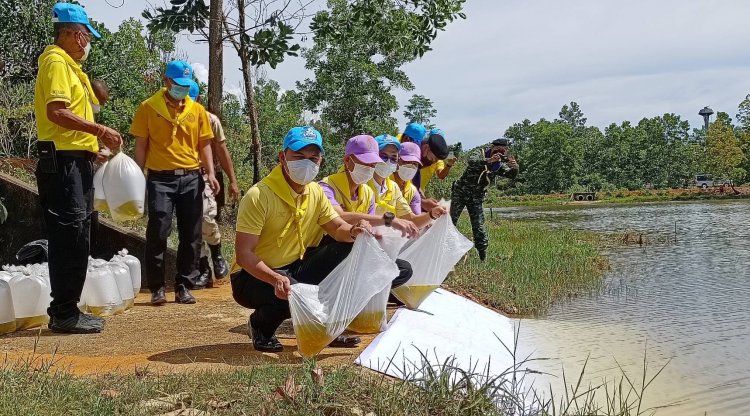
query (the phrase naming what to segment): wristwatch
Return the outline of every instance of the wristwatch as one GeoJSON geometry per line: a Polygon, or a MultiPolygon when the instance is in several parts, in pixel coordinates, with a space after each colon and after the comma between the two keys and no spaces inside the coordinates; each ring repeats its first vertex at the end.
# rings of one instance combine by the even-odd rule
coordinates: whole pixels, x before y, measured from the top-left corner
{"type": "Polygon", "coordinates": [[[387,227],[389,227],[391,226],[393,221],[395,218],[395,214],[391,212],[387,212],[383,214],[384,225],[387,227]]]}

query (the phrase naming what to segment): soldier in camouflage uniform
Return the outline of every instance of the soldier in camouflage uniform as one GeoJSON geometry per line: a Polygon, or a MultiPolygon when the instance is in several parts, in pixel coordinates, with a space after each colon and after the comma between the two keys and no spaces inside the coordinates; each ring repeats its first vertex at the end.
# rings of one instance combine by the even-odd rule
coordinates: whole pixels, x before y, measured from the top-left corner
{"type": "Polygon", "coordinates": [[[453,184],[450,213],[453,223],[456,224],[465,206],[468,210],[474,239],[474,244],[482,261],[485,259],[489,241],[484,221],[483,201],[486,194],[486,188],[498,176],[513,178],[518,174],[518,164],[512,156],[506,155],[510,141],[504,137],[493,141],[490,148],[482,148],[474,149],[470,155],[466,169],[460,178],[453,184]]]}

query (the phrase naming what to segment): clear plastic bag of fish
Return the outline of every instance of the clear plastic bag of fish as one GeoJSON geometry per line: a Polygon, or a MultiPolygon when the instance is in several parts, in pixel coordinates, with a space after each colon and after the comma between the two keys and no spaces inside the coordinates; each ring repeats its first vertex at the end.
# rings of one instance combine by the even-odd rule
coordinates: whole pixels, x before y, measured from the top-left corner
{"type": "Polygon", "coordinates": [[[332,341],[343,332],[374,296],[389,287],[393,279],[398,273],[398,269],[393,260],[386,254],[372,235],[362,233],[356,240],[349,256],[336,267],[318,286],[300,283],[293,284],[289,301],[290,311],[299,351],[305,357],[314,357],[332,341]]]}
{"type": "MultiPolygon", "coordinates": [[[[387,327],[387,306],[390,290],[390,285],[377,294],[366,304],[364,308],[350,324],[347,329],[353,332],[365,334],[370,334],[384,331],[387,327]]],[[[407,243],[407,238],[403,237],[400,232],[390,227],[381,226],[375,228],[376,233],[380,234],[381,238],[378,241],[381,247],[394,263],[403,245],[407,243]]]]}
{"type": "Polygon", "coordinates": [[[412,278],[404,285],[392,290],[391,293],[411,309],[416,309],[435,289],[439,287],[460,259],[473,247],[473,243],[457,230],[451,220],[449,215],[444,215],[435,221],[431,227],[414,242],[402,251],[398,258],[409,262],[413,270],[412,278]]]}
{"type": "Polygon", "coordinates": [[[102,184],[110,214],[115,221],[122,221],[138,219],[143,216],[146,186],[146,181],[142,171],[133,159],[120,152],[109,161],[103,173],[102,184]]]}

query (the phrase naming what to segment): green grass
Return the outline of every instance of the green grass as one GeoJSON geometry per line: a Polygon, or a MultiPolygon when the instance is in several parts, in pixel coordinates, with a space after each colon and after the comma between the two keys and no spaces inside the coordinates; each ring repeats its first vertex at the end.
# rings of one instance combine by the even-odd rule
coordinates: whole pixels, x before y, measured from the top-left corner
{"type": "MultiPolygon", "coordinates": [[[[466,294],[483,303],[506,313],[528,315],[543,313],[553,302],[587,292],[598,287],[603,272],[607,267],[607,261],[598,252],[597,237],[588,233],[566,229],[551,229],[541,224],[521,221],[488,220],[487,225],[490,237],[490,246],[486,263],[481,263],[474,249],[465,262],[459,264],[445,283],[450,289],[466,294]]],[[[468,219],[465,214],[459,222],[459,229],[466,235],[471,235],[468,219]]]]}
{"type": "Polygon", "coordinates": [[[392,379],[352,365],[323,369],[310,362],[297,366],[259,365],[228,372],[199,372],[157,375],[141,370],[129,375],[105,374],[95,377],[77,377],[53,367],[54,359],[42,363],[32,356],[24,362],[0,364],[0,407],[3,415],[145,415],[162,414],[179,409],[190,408],[216,415],[346,416],[355,415],[437,415],[497,416],[504,415],[591,415],[624,416],[652,414],[653,408],[644,409],[643,398],[648,387],[664,368],[649,370],[645,358],[640,378],[629,375],[620,367],[621,376],[597,385],[584,382],[585,365],[577,378],[569,379],[562,373],[564,391],[552,392],[529,388],[526,378],[531,360],[515,361],[515,345],[505,346],[514,358],[514,365],[499,376],[491,376],[481,371],[465,371],[456,366],[455,360],[449,359],[437,365],[427,365],[425,355],[417,373],[406,381],[392,379]],[[159,408],[144,406],[145,402],[158,401],[159,408]],[[165,401],[170,396],[179,398],[165,401]]]}

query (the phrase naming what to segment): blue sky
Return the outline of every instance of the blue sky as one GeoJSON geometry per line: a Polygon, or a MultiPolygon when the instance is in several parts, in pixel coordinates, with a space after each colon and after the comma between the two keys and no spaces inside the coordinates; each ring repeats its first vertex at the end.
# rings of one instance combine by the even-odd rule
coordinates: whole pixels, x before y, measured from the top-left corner
{"type": "MultiPolygon", "coordinates": [[[[670,112],[680,114],[694,126],[700,125],[699,109],[706,105],[734,116],[738,104],[750,91],[750,55],[746,51],[750,33],[750,0],[633,0],[620,2],[597,0],[467,0],[465,8],[467,19],[453,23],[435,41],[432,52],[404,67],[416,87],[414,91],[396,93],[402,108],[413,93],[426,95],[434,101],[439,116],[433,121],[446,131],[449,141],[462,141],[465,146],[475,146],[501,135],[507,127],[524,119],[555,118],[562,104],[577,100],[590,123],[603,128],[612,122],[633,121],[670,112]]],[[[140,0],[80,0],[92,17],[113,28],[128,17],[139,17],[147,2],[140,0]]],[[[278,81],[284,89],[294,88],[294,81],[312,76],[304,68],[304,60],[291,58],[274,70],[267,69],[267,76],[278,81]]],[[[204,75],[207,64],[207,46],[182,37],[180,47],[196,65],[198,76],[204,75]]],[[[241,74],[234,51],[227,47],[225,54],[225,90],[240,91],[241,74]]],[[[396,114],[403,125],[402,109],[396,114]]]]}

